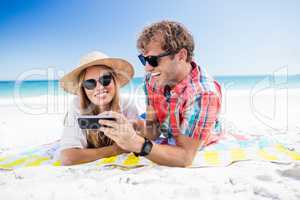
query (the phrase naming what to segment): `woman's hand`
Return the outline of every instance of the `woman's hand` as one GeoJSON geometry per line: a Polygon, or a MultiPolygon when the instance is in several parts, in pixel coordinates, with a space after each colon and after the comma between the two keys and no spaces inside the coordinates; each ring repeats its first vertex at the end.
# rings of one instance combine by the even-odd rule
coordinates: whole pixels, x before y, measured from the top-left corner
{"type": "Polygon", "coordinates": [[[120,147],[115,143],[113,143],[112,146],[116,153],[116,154],[129,153],[131,152],[125,150],[120,147]]]}
{"type": "Polygon", "coordinates": [[[99,120],[99,124],[104,125],[109,127],[101,127],[99,131],[103,131],[106,136],[110,138],[121,148],[128,151],[133,152],[140,152],[143,144],[144,142],[144,138],[138,135],[134,129],[132,124],[127,120],[125,116],[119,113],[111,111],[110,111],[103,113],[111,116],[116,119],[116,121],[106,120],[99,120]]]}

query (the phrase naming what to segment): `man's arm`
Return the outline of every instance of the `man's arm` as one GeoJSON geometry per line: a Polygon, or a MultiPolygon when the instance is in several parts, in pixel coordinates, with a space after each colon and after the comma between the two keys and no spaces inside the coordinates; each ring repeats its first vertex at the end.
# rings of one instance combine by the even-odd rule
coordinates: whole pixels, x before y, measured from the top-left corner
{"type": "Polygon", "coordinates": [[[176,142],[176,146],[168,145],[153,144],[152,150],[150,154],[146,157],[152,161],[158,164],[169,166],[180,167],[187,167],[191,165],[195,156],[200,145],[200,141],[196,139],[190,138],[186,136],[182,135],[179,135],[175,137],[176,142]]]}
{"type": "Polygon", "coordinates": [[[114,156],[125,152],[115,144],[113,144],[113,145],[100,148],[87,149],[71,148],[63,150],[62,151],[60,157],[63,166],[64,165],[72,165],[84,163],[94,161],[102,158],[114,156]]]}
{"type": "Polygon", "coordinates": [[[185,110],[183,114],[184,118],[180,127],[177,132],[173,134],[176,142],[176,146],[166,145],[162,145],[154,144],[151,153],[146,157],[159,164],[171,166],[178,166],[185,167],[191,165],[194,158],[198,149],[208,140],[211,134],[211,130],[213,125],[216,120],[218,113],[220,109],[220,99],[213,93],[204,93],[191,99],[185,110]],[[188,135],[192,137],[188,137],[188,135]]]}
{"type": "MultiPolygon", "coordinates": [[[[165,145],[153,144],[152,150],[147,158],[159,164],[170,166],[185,167],[191,165],[200,144],[199,140],[195,138],[193,139],[181,134],[174,136],[176,142],[176,146],[169,145],[165,145]]],[[[137,134],[132,125],[122,114],[110,111],[106,113],[111,115],[117,119],[117,121],[103,120],[99,120],[99,123],[104,125],[108,127],[101,127],[100,131],[104,132],[104,134],[113,140],[123,149],[133,152],[141,152],[142,147],[145,140],[144,140],[143,136],[137,134]]]]}

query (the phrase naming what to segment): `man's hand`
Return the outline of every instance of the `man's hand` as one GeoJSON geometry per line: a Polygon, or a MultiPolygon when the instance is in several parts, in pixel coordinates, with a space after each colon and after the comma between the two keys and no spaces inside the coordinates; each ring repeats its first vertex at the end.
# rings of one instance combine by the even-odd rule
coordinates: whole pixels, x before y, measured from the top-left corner
{"type": "Polygon", "coordinates": [[[153,140],[157,139],[160,135],[160,133],[158,129],[158,120],[156,116],[155,112],[152,106],[147,106],[146,111],[147,115],[146,116],[146,125],[145,130],[146,134],[145,134],[147,138],[153,140]]]}
{"type": "Polygon", "coordinates": [[[111,116],[116,119],[116,121],[106,120],[99,120],[99,124],[104,125],[109,127],[101,127],[99,131],[103,131],[106,136],[115,141],[116,144],[123,149],[128,151],[135,152],[140,152],[141,149],[144,142],[144,140],[141,136],[137,135],[136,131],[134,129],[132,124],[127,120],[125,116],[119,113],[111,111],[110,111],[103,113],[111,116]]]}
{"type": "Polygon", "coordinates": [[[145,120],[136,120],[132,122],[133,127],[137,134],[142,136],[145,137],[146,137],[146,129],[145,131],[146,127],[145,120]]]}

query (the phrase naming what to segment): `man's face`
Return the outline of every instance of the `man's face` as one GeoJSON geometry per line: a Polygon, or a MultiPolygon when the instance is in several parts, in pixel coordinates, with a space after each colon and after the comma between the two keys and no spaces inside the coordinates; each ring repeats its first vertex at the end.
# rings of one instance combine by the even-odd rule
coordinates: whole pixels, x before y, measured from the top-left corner
{"type": "MultiPolygon", "coordinates": [[[[151,73],[151,76],[155,79],[157,84],[161,87],[163,87],[167,85],[174,85],[176,82],[176,72],[178,64],[177,63],[175,58],[173,59],[172,60],[170,56],[163,56],[165,57],[160,57],[158,60],[158,66],[156,67],[151,66],[148,62],[147,62],[145,66],[145,70],[147,73],[151,73]]],[[[150,42],[147,47],[147,51],[144,54],[145,57],[150,56],[156,56],[166,52],[165,51],[161,49],[160,43],[156,42],[150,42]]]]}

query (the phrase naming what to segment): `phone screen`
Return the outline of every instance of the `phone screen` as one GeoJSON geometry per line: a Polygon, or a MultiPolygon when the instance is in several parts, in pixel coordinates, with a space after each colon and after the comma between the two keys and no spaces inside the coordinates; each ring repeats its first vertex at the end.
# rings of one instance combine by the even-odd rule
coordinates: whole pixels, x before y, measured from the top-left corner
{"type": "MultiPolygon", "coordinates": [[[[106,116],[101,117],[97,116],[80,116],[78,119],[78,123],[80,128],[83,129],[98,129],[104,125],[102,125],[97,122],[101,119],[107,120],[116,121],[116,119],[112,117],[106,116]]],[[[108,126],[103,126],[106,127],[108,126]]]]}

